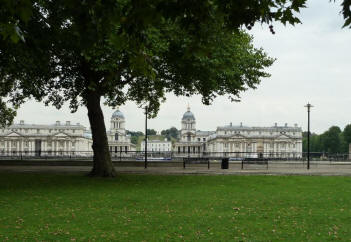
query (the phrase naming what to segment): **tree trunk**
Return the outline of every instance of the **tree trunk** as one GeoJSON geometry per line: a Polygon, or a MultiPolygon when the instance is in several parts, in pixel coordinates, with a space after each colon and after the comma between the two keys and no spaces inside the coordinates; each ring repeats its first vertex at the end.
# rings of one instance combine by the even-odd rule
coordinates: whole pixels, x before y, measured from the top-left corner
{"type": "Polygon", "coordinates": [[[102,109],[101,110],[100,101],[101,97],[96,91],[92,91],[88,90],[86,98],[86,102],[88,111],[88,115],[91,127],[93,142],[92,148],[94,153],[93,162],[93,168],[91,172],[90,171],[90,176],[103,177],[116,177],[116,172],[112,163],[111,158],[108,147],[108,142],[102,109]]]}

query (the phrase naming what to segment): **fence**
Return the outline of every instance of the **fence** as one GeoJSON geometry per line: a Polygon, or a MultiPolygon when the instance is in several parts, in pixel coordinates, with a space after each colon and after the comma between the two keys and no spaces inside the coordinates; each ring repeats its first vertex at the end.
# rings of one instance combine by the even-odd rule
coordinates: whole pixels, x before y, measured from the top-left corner
{"type": "MultiPolygon", "coordinates": [[[[298,152],[223,152],[196,152],[192,153],[188,152],[165,152],[147,151],[147,159],[150,160],[169,161],[174,160],[181,160],[184,158],[207,158],[213,160],[219,160],[223,158],[229,158],[230,161],[241,160],[248,158],[266,158],[270,160],[303,161],[307,159],[307,152],[300,153],[298,152]]],[[[34,159],[81,159],[92,160],[93,156],[93,152],[89,151],[59,151],[55,152],[51,151],[14,151],[10,152],[0,152],[0,159],[17,159],[21,160],[34,159]]],[[[117,152],[110,152],[112,160],[134,160],[136,161],[145,159],[145,151],[119,151],[117,152]]],[[[316,152],[310,152],[310,160],[328,161],[344,161],[349,160],[351,154],[335,154],[316,152]]]]}

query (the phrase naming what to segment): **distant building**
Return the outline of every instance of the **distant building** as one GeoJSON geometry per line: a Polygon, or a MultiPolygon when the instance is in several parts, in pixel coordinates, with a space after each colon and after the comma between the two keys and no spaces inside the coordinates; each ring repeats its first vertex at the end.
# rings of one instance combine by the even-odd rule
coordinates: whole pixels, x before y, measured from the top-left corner
{"type": "MultiPolygon", "coordinates": [[[[172,151],[172,142],[166,139],[164,140],[148,140],[147,143],[147,151],[154,152],[168,152],[172,151]]],[[[141,151],[145,151],[145,142],[144,139],[141,143],[141,151]]]]}
{"type": "Polygon", "coordinates": [[[112,154],[114,154],[118,155],[118,153],[123,152],[135,151],[137,149],[136,148],[135,144],[131,143],[131,136],[126,134],[125,123],[125,118],[122,112],[118,108],[112,115],[110,123],[110,129],[107,133],[108,139],[109,149],[112,154]]]}
{"type": "Polygon", "coordinates": [[[286,124],[282,126],[275,125],[271,127],[252,127],[244,126],[241,124],[237,126],[231,124],[226,126],[221,126],[217,128],[216,133],[208,137],[207,143],[209,152],[237,152],[236,156],[244,156],[239,152],[252,153],[252,156],[273,157],[302,157],[302,130],[296,123],[294,127],[290,127],[286,124]]]}
{"type": "Polygon", "coordinates": [[[52,125],[25,124],[23,120],[18,124],[14,124],[6,128],[0,129],[0,155],[17,155],[21,154],[25,156],[57,155],[62,156],[77,155],[86,156],[91,155],[92,147],[92,140],[86,132],[85,127],[79,124],[71,124],[69,120],[64,124],[62,124],[58,121],[52,125]]]}
{"type": "Polygon", "coordinates": [[[293,128],[286,124],[282,126],[275,125],[271,127],[251,127],[240,125],[236,126],[230,125],[217,127],[216,131],[204,131],[196,130],[196,120],[194,115],[190,110],[190,106],[184,114],[181,121],[180,140],[174,144],[173,152],[189,156],[195,156],[199,153],[208,152],[213,156],[217,155],[222,156],[224,152],[231,153],[227,155],[241,157],[245,156],[256,157],[295,157],[297,158],[302,156],[302,129],[295,124],[293,128]]]}
{"type": "Polygon", "coordinates": [[[184,114],[181,120],[180,140],[174,144],[174,151],[180,154],[192,154],[199,153],[207,151],[206,144],[208,137],[212,134],[216,132],[212,131],[202,131],[196,130],[196,120],[194,114],[190,111],[190,107],[188,106],[187,110],[184,114]]]}

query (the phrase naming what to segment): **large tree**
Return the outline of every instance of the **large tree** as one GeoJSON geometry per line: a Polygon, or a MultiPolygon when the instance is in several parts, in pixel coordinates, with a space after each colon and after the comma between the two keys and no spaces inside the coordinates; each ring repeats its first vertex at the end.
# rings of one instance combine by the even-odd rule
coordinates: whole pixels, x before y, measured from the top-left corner
{"type": "MultiPolygon", "coordinates": [[[[29,97],[60,108],[64,102],[69,102],[73,112],[82,104],[87,107],[93,137],[94,165],[91,175],[98,176],[115,176],[115,171],[111,162],[101,104],[102,97],[106,104],[112,106],[120,105],[129,100],[147,104],[150,116],[156,115],[161,101],[165,99],[165,92],[172,92],[178,95],[187,95],[200,94],[203,98],[203,103],[208,104],[217,96],[227,94],[231,100],[238,100],[241,92],[251,88],[256,88],[262,78],[270,75],[263,70],[274,62],[262,50],[253,48],[251,37],[242,30],[242,26],[249,28],[256,22],[270,23],[275,20],[293,24],[300,22],[294,15],[304,4],[305,0],[277,0],[261,1],[235,0],[217,1],[189,0],[167,1],[156,0],[54,1],[23,1],[31,4],[24,11],[29,14],[16,15],[10,0],[6,0],[9,6],[0,9],[0,16],[3,26],[15,26],[17,35],[24,41],[9,41],[7,37],[0,40],[0,96],[17,107],[29,97]]],[[[0,26],[0,35],[6,33],[0,26]]],[[[0,106],[5,108],[3,101],[0,106]]]]}

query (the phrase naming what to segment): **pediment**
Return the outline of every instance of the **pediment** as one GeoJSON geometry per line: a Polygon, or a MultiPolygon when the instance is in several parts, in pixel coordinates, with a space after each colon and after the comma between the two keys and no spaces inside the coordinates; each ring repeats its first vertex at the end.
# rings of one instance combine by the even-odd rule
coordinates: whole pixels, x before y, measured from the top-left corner
{"type": "Polygon", "coordinates": [[[14,131],[13,131],[5,136],[10,137],[19,137],[24,136],[19,133],[14,131]]]}
{"type": "Polygon", "coordinates": [[[286,138],[291,139],[292,137],[286,134],[283,133],[278,135],[275,137],[275,139],[280,138],[286,138]]]}
{"type": "Polygon", "coordinates": [[[57,137],[67,137],[70,136],[65,133],[61,132],[60,132],[55,134],[52,136],[57,137]]]}

